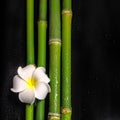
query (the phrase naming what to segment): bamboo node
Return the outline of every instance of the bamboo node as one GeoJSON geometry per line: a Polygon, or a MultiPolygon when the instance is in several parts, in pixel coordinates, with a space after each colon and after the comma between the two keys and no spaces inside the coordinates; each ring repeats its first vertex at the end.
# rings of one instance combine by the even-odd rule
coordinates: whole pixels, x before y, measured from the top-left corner
{"type": "Polygon", "coordinates": [[[60,44],[61,44],[61,40],[56,38],[57,39],[50,39],[49,41],[49,45],[53,43],[60,44]]]}
{"type": "Polygon", "coordinates": [[[36,22],[40,23],[44,23],[43,22],[47,23],[47,21],[45,20],[39,20],[36,22]]]}
{"type": "Polygon", "coordinates": [[[71,113],[71,108],[62,108],[61,111],[62,115],[63,114],[71,113]]]}
{"type": "Polygon", "coordinates": [[[72,11],[70,10],[64,9],[63,11],[62,9],[62,14],[67,14],[72,15],[72,11]]]}
{"type": "Polygon", "coordinates": [[[60,120],[60,114],[56,113],[48,113],[48,120],[60,120]]]}

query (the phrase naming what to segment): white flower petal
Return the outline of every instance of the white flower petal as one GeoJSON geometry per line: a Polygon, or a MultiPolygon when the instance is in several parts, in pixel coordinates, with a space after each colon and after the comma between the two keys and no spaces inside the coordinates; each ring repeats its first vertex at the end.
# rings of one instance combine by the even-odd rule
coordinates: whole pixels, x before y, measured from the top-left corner
{"type": "Polygon", "coordinates": [[[45,83],[38,83],[35,89],[35,97],[40,100],[45,99],[46,95],[47,97],[48,92],[52,91],[51,90],[49,84],[45,83]]]}
{"type": "Polygon", "coordinates": [[[22,68],[23,67],[18,67],[18,71],[17,69],[18,74],[22,79],[26,80],[31,77],[32,77],[32,75],[35,69],[35,66],[33,65],[27,65],[26,67],[22,68]]]}
{"type": "Polygon", "coordinates": [[[22,91],[27,87],[25,81],[21,79],[18,75],[15,75],[13,79],[13,88],[11,88],[11,91],[15,92],[19,92],[22,91]]]}
{"type": "Polygon", "coordinates": [[[47,74],[44,73],[43,69],[40,68],[42,67],[38,67],[34,72],[33,74],[33,78],[39,81],[39,82],[43,82],[48,83],[50,82],[50,80],[47,75],[47,74]]]}
{"type": "Polygon", "coordinates": [[[46,70],[44,67],[37,67],[37,69],[39,69],[43,71],[45,74],[46,70]]]}
{"type": "Polygon", "coordinates": [[[24,103],[28,103],[33,104],[35,100],[35,96],[34,89],[25,89],[25,90],[19,93],[19,100],[24,103]]]}

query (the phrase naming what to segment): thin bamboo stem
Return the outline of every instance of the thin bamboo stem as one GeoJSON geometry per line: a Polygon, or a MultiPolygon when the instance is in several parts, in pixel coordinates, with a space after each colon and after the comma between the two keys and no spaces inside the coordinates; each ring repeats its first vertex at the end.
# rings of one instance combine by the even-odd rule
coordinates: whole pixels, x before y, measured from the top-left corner
{"type": "Polygon", "coordinates": [[[65,11],[66,8],[66,10],[70,10],[71,12],[71,8],[72,4],[71,6],[72,2],[71,0],[61,0],[64,1],[62,3],[62,7],[65,11]]]}
{"type": "MultiPolygon", "coordinates": [[[[26,17],[27,21],[26,19],[27,23],[27,64],[34,64],[34,0],[27,0],[27,19],[26,17]]],[[[27,104],[26,105],[26,120],[33,120],[34,114],[34,105],[32,104],[33,105],[27,104]]]]}
{"type": "MultiPolygon", "coordinates": [[[[39,0],[39,14],[38,29],[38,59],[37,63],[38,61],[38,66],[41,66],[46,67],[46,27],[47,29],[46,17],[47,1],[48,0],[39,0]]],[[[37,102],[36,113],[36,120],[44,120],[45,116],[44,113],[45,115],[45,100],[40,100],[37,102]]]]}
{"type": "Polygon", "coordinates": [[[71,4],[71,0],[63,0],[63,4],[62,17],[62,101],[61,116],[61,120],[71,120],[71,112],[72,114],[71,107],[71,23],[72,17],[71,4]]]}
{"type": "Polygon", "coordinates": [[[60,61],[61,45],[61,33],[60,22],[61,24],[60,19],[60,0],[50,0],[50,20],[49,33],[49,37],[50,53],[50,61],[49,72],[51,83],[50,81],[51,91],[50,95],[49,110],[48,119],[51,120],[59,120],[60,118],[60,61]]]}
{"type": "Polygon", "coordinates": [[[33,120],[34,114],[34,105],[33,104],[31,105],[27,104],[26,107],[26,120],[33,120]]]}
{"type": "Polygon", "coordinates": [[[53,41],[55,42],[51,42],[50,45],[50,78],[51,82],[50,83],[51,89],[50,98],[49,113],[49,120],[56,120],[60,119],[60,51],[61,45],[59,41],[53,41]]]}
{"type": "Polygon", "coordinates": [[[31,64],[32,63],[33,65],[34,61],[34,0],[27,0],[27,64],[31,64]]]}
{"type": "Polygon", "coordinates": [[[70,27],[71,22],[71,13],[68,11],[62,11],[64,12],[63,15],[64,22],[62,24],[62,105],[66,107],[71,107],[71,35],[70,37],[71,31],[70,32],[71,26],[70,27]]]}

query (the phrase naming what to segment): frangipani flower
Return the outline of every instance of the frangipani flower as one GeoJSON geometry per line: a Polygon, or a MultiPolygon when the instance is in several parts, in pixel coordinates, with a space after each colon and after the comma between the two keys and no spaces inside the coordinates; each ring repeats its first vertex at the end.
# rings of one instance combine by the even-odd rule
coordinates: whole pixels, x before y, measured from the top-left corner
{"type": "Polygon", "coordinates": [[[50,87],[48,83],[50,82],[50,80],[46,74],[45,73],[45,68],[43,67],[39,67],[37,68],[33,65],[27,65],[26,67],[22,68],[23,67],[18,67],[17,73],[19,74],[17,75],[15,75],[13,79],[13,88],[11,88],[11,92],[12,91],[16,93],[19,93],[19,100],[24,103],[28,103],[33,104],[35,100],[35,98],[36,98],[40,100],[45,99],[46,95],[51,91],[50,87]]]}

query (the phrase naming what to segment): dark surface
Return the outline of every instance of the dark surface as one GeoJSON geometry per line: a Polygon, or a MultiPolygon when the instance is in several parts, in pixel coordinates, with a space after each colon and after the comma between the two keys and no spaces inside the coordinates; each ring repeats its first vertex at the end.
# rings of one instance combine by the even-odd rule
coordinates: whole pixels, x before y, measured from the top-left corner
{"type": "MultiPolygon", "coordinates": [[[[72,36],[72,98],[73,120],[120,120],[120,58],[120,52],[119,54],[120,46],[120,13],[119,0],[112,1],[106,0],[73,0],[73,13],[72,36]]],[[[25,11],[26,9],[25,0],[4,0],[4,3],[2,3],[3,23],[1,28],[3,33],[2,46],[1,55],[2,53],[2,72],[0,82],[0,120],[24,120],[24,109],[25,105],[21,103],[18,99],[17,94],[11,93],[10,89],[12,86],[12,79],[16,72],[18,66],[25,66],[26,64],[25,60],[26,50],[26,15],[25,11]]],[[[35,10],[35,30],[37,23],[37,10],[35,10]]],[[[35,6],[37,6],[37,2],[36,0],[35,6]]]]}

